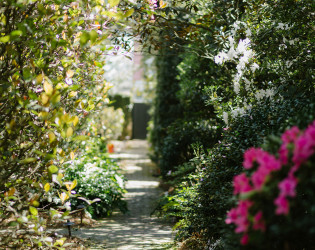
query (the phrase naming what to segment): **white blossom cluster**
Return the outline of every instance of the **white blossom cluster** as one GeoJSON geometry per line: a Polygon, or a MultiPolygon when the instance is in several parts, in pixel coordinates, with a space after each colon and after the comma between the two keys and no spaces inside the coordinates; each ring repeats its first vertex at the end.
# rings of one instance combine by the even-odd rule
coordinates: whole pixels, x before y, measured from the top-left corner
{"type": "Polygon", "coordinates": [[[265,89],[259,89],[261,90],[257,90],[257,92],[255,94],[256,99],[259,101],[263,99],[264,98],[272,98],[274,95],[275,94],[274,89],[269,89],[263,90],[265,89]]]}
{"type": "MultiPolygon", "coordinates": [[[[236,63],[237,74],[236,72],[233,79],[234,91],[238,96],[240,92],[241,83],[244,84],[245,90],[248,92],[252,92],[257,100],[260,101],[266,98],[272,98],[275,94],[275,90],[271,88],[265,89],[256,89],[253,83],[253,80],[249,80],[249,76],[253,74],[258,68],[259,70],[259,65],[255,61],[255,53],[251,47],[251,42],[250,37],[252,33],[245,23],[237,21],[233,24],[233,28],[228,37],[228,48],[224,51],[219,52],[214,58],[215,64],[223,64],[224,62],[231,61],[236,63]],[[235,38],[239,29],[245,30],[247,38],[236,41],[235,38]]],[[[246,104],[246,98],[241,97],[241,101],[238,106],[234,107],[228,112],[223,112],[222,117],[226,125],[230,124],[229,123],[229,117],[235,118],[246,113],[252,106],[246,104]]],[[[285,30],[291,28],[287,25],[279,23],[278,28],[285,30]]],[[[284,40],[284,42],[289,42],[289,44],[294,44],[295,40],[284,40]]],[[[290,67],[293,63],[288,62],[286,67],[290,67]]]]}
{"type": "MultiPolygon", "coordinates": [[[[233,24],[233,28],[230,32],[230,36],[228,37],[229,45],[229,50],[226,52],[222,51],[218,53],[218,55],[214,57],[214,61],[218,64],[222,64],[227,61],[232,61],[237,63],[236,70],[237,68],[237,72],[235,75],[233,81],[235,94],[239,94],[240,88],[240,82],[243,78],[245,72],[248,68],[253,74],[260,66],[253,60],[255,56],[254,51],[250,47],[251,42],[249,38],[252,34],[250,30],[244,22],[237,21],[233,24]],[[245,28],[245,33],[247,37],[246,39],[240,39],[236,47],[236,43],[235,38],[237,31],[242,28],[245,28]]],[[[247,81],[247,85],[246,89],[249,90],[249,84],[247,81]]]]}

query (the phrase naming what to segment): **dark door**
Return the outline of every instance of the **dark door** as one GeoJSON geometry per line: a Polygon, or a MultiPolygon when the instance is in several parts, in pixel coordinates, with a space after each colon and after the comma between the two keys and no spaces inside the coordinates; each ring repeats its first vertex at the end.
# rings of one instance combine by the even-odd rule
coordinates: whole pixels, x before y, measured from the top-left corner
{"type": "Polygon", "coordinates": [[[150,117],[148,112],[150,107],[148,104],[142,103],[136,103],[133,105],[132,116],[132,138],[135,139],[146,139],[147,133],[147,128],[150,117]]]}

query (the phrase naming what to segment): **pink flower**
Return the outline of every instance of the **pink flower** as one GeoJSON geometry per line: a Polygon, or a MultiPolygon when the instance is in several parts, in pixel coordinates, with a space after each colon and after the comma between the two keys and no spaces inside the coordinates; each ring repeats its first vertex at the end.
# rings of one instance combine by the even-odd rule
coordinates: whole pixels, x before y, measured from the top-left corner
{"type": "Polygon", "coordinates": [[[279,150],[280,159],[281,163],[285,165],[286,164],[288,163],[288,156],[289,152],[288,147],[287,149],[289,143],[294,143],[297,139],[300,132],[298,128],[295,126],[290,129],[284,132],[281,138],[283,142],[279,150]]]}
{"type": "Polygon", "coordinates": [[[284,196],[280,195],[279,197],[274,200],[274,204],[277,206],[276,210],[276,214],[279,215],[283,214],[286,215],[289,213],[289,203],[288,201],[284,196]]]}
{"type": "Polygon", "coordinates": [[[256,230],[258,230],[265,231],[265,223],[263,219],[263,216],[262,211],[259,211],[254,217],[253,225],[253,229],[256,230]]]}
{"type": "Polygon", "coordinates": [[[265,168],[269,172],[281,169],[281,165],[280,161],[275,158],[274,156],[269,154],[270,153],[265,152],[259,156],[257,160],[261,167],[265,168]]]}
{"type": "Polygon", "coordinates": [[[244,159],[243,164],[244,168],[249,169],[253,167],[253,163],[257,160],[257,158],[261,156],[264,152],[262,149],[258,148],[249,148],[244,154],[244,159]]]}
{"type": "Polygon", "coordinates": [[[305,135],[310,141],[313,146],[315,145],[315,122],[312,123],[314,124],[312,124],[306,129],[305,134],[305,135]]]}
{"type": "Polygon", "coordinates": [[[248,229],[249,225],[248,214],[248,210],[252,205],[253,203],[247,200],[241,200],[236,208],[234,208],[229,211],[227,215],[227,219],[224,221],[228,224],[234,223],[236,226],[235,232],[237,233],[246,232],[248,229]]]}
{"type": "Polygon", "coordinates": [[[260,166],[257,170],[257,171],[253,173],[251,179],[255,190],[261,190],[262,187],[266,180],[268,175],[270,174],[270,170],[266,169],[268,168],[262,167],[260,166]]]}
{"type": "Polygon", "coordinates": [[[295,147],[293,155],[293,162],[296,164],[301,164],[305,162],[314,152],[314,144],[313,144],[311,139],[307,137],[306,133],[305,135],[300,136],[295,143],[295,147]]]}
{"type": "Polygon", "coordinates": [[[296,164],[294,165],[293,165],[289,172],[289,176],[293,176],[294,173],[299,169],[300,165],[301,164],[296,164]]]}
{"type": "Polygon", "coordinates": [[[235,230],[236,233],[240,233],[245,232],[248,230],[249,224],[249,220],[245,217],[238,217],[236,221],[235,222],[236,226],[237,226],[235,230]]]}
{"type": "Polygon", "coordinates": [[[293,176],[292,176],[285,179],[281,182],[278,185],[278,186],[280,190],[280,196],[284,196],[294,197],[296,196],[296,192],[295,189],[297,185],[297,179],[293,176]]]}
{"type": "Polygon", "coordinates": [[[239,194],[237,193],[242,193],[247,192],[252,190],[252,188],[250,184],[249,185],[249,180],[246,175],[247,174],[243,173],[242,174],[235,176],[234,179],[233,183],[234,187],[234,195],[239,194]]]}
{"type": "Polygon", "coordinates": [[[249,241],[249,235],[248,234],[244,234],[241,239],[240,242],[242,245],[247,245],[249,241]]]}
{"type": "Polygon", "coordinates": [[[284,165],[288,164],[288,158],[289,150],[287,148],[287,144],[283,143],[285,144],[282,144],[278,152],[279,154],[279,158],[282,164],[284,165]]]}
{"type": "Polygon", "coordinates": [[[237,210],[238,209],[234,208],[230,210],[227,215],[227,219],[225,221],[226,224],[230,224],[235,222],[238,216],[237,210]]]}
{"type": "Polygon", "coordinates": [[[282,134],[281,138],[284,143],[284,144],[288,144],[295,141],[296,140],[299,133],[300,132],[298,127],[295,126],[291,128],[292,129],[287,130],[282,134]]]}

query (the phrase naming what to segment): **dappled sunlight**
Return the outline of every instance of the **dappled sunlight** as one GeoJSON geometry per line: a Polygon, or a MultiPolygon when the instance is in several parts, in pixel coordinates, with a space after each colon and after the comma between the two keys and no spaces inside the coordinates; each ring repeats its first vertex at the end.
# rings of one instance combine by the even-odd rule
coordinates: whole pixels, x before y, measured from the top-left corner
{"type": "Polygon", "coordinates": [[[157,181],[133,181],[131,180],[127,182],[126,188],[128,189],[130,188],[135,189],[139,188],[143,189],[148,188],[155,188],[159,186],[159,182],[157,181]]]}
{"type": "Polygon", "coordinates": [[[114,154],[110,154],[109,157],[115,159],[146,159],[146,156],[142,154],[130,153],[112,153],[114,154]]]}
{"type": "MultiPolygon", "coordinates": [[[[124,152],[117,154],[111,154],[111,157],[117,156],[120,160],[119,164],[121,168],[125,173],[127,179],[126,186],[127,192],[124,196],[124,200],[127,202],[129,211],[125,214],[115,211],[111,217],[98,221],[99,226],[90,228],[80,228],[74,229],[72,235],[85,239],[89,239],[97,245],[91,249],[164,249],[163,244],[171,242],[174,237],[171,227],[162,220],[156,217],[150,216],[156,207],[156,200],[163,191],[159,187],[159,179],[152,176],[156,171],[155,167],[144,153],[146,150],[145,144],[141,141],[133,145],[130,140],[128,148],[121,144],[120,145],[124,152]]],[[[67,229],[59,229],[58,232],[67,235],[67,229]]]]}

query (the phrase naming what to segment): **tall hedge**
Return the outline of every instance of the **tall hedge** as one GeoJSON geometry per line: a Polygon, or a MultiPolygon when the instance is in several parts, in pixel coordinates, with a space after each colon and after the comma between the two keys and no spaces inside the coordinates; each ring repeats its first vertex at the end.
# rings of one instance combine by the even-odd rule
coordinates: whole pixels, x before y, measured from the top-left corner
{"type": "MultiPolygon", "coordinates": [[[[266,150],[276,153],[277,138],[286,128],[295,125],[305,128],[314,118],[314,82],[313,58],[314,42],[314,32],[311,26],[315,24],[312,15],[313,1],[296,1],[292,0],[280,1],[191,1],[180,4],[191,17],[185,22],[178,21],[179,24],[186,28],[186,33],[177,35],[190,44],[181,55],[185,59],[177,68],[189,71],[190,79],[179,72],[178,77],[181,90],[178,94],[189,107],[191,103],[195,110],[204,110],[204,103],[196,101],[195,96],[190,94],[199,84],[198,79],[203,79],[205,86],[204,90],[208,95],[207,101],[209,110],[213,108],[216,115],[215,124],[222,135],[215,144],[208,147],[208,151],[176,168],[186,174],[185,169],[196,169],[190,176],[182,175],[182,181],[180,181],[178,170],[173,176],[177,182],[175,192],[165,197],[166,203],[161,209],[178,217],[179,239],[185,240],[184,244],[192,248],[196,242],[201,247],[218,247],[224,249],[240,249],[238,237],[231,232],[235,229],[225,223],[226,213],[235,201],[232,196],[232,180],[242,169],[243,154],[246,149],[263,145],[266,150]],[[194,53],[198,59],[192,63],[187,52],[194,53]],[[209,60],[208,67],[204,65],[204,57],[209,60]]],[[[165,12],[168,18],[173,19],[178,11],[175,5],[173,11],[165,12]]],[[[184,134],[180,132],[169,138],[169,142],[176,141],[184,134]]],[[[178,122],[175,126],[178,131],[185,127],[185,123],[178,122]]],[[[186,130],[188,134],[195,129],[201,130],[196,124],[186,130]]],[[[204,133],[205,139],[212,140],[208,133],[204,133]]],[[[180,155],[182,151],[174,151],[173,155],[180,155]]],[[[196,114],[195,121],[202,117],[196,114]]]]}

